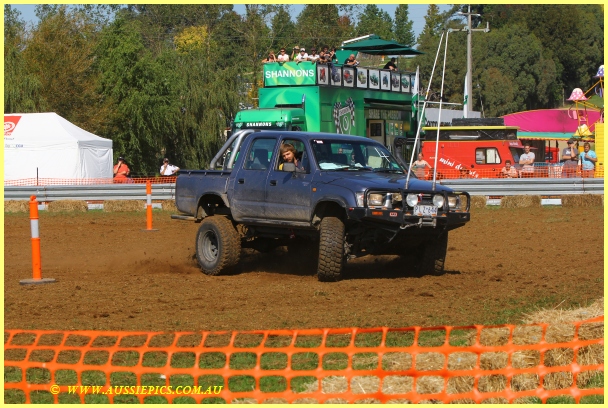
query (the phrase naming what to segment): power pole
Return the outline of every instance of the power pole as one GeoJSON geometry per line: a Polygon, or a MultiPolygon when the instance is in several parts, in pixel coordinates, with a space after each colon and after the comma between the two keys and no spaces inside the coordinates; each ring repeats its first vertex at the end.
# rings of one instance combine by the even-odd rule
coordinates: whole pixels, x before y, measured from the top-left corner
{"type": "Polygon", "coordinates": [[[466,86],[466,90],[469,94],[464,96],[467,97],[467,102],[464,107],[465,111],[464,113],[464,117],[470,117],[469,113],[473,110],[471,109],[472,103],[472,56],[472,31],[478,31],[489,32],[489,21],[485,29],[472,29],[472,21],[471,17],[474,16],[480,17],[480,14],[475,14],[471,13],[471,8],[469,4],[467,13],[459,12],[456,14],[466,15],[468,19],[468,23],[466,28],[459,30],[467,32],[467,63],[466,86]]]}

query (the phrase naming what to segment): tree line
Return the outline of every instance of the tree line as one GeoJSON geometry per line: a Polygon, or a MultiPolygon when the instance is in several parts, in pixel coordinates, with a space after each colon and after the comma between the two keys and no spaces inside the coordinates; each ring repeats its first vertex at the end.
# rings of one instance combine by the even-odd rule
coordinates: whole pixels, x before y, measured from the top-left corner
{"type": "MultiPolygon", "coordinates": [[[[455,5],[442,14],[436,5],[428,6],[424,28],[417,38],[414,34],[407,4],[397,5],[394,17],[374,5],[305,5],[296,17],[290,5],[245,4],[245,14],[235,13],[232,4],[143,5],[38,5],[35,12],[40,21],[32,27],[26,25],[18,11],[5,4],[4,35],[4,113],[55,112],[88,131],[113,140],[115,156],[126,156],[135,174],[150,175],[158,171],[163,156],[183,168],[205,168],[223,141],[224,131],[238,110],[255,102],[262,71],[261,61],[268,52],[280,48],[338,46],[345,40],[372,33],[416,48],[425,54],[400,60],[400,66],[412,71],[420,67],[422,88],[426,89],[441,36],[449,27],[457,30],[466,27],[466,20],[457,13],[467,6],[455,5]]],[[[489,33],[473,32],[473,110],[482,110],[487,117],[525,110],[560,107],[575,87],[587,89],[603,60],[603,7],[599,5],[480,5],[472,6],[474,28],[490,26],[489,33]]],[[[451,32],[449,36],[443,96],[446,101],[462,103],[466,68],[466,32],[451,32]]],[[[432,91],[440,91],[440,74],[432,82],[432,91]]]]}

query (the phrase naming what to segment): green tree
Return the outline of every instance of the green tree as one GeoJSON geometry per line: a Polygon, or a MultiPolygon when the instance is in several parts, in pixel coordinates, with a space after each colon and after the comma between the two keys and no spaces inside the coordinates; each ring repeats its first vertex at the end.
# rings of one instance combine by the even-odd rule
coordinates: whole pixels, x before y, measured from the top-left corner
{"type": "Polygon", "coordinates": [[[100,91],[103,95],[106,106],[112,107],[111,114],[107,117],[108,134],[114,140],[114,153],[125,157],[130,164],[133,174],[152,174],[157,171],[158,155],[162,150],[164,138],[175,135],[180,109],[180,98],[176,88],[177,78],[175,66],[176,51],[164,51],[156,58],[151,51],[145,47],[141,28],[142,22],[118,16],[110,26],[105,30],[99,47],[100,91]]]}
{"type": "Polygon", "coordinates": [[[296,27],[291,18],[291,10],[289,5],[279,5],[275,14],[272,18],[271,23],[272,42],[270,46],[272,51],[277,53],[281,47],[285,47],[289,44],[292,44],[296,37],[296,27]]]}
{"type": "Polygon", "coordinates": [[[342,19],[339,13],[339,6],[331,4],[306,4],[297,18],[296,35],[298,42],[302,42],[308,46],[316,46],[317,48],[325,46],[339,46],[341,42],[345,40],[344,33],[348,32],[350,20],[346,21],[342,19]],[[342,23],[338,24],[339,20],[342,23]]]}
{"type": "Polygon", "coordinates": [[[48,12],[32,32],[23,53],[28,71],[35,75],[41,85],[39,92],[46,105],[56,113],[77,124],[91,131],[97,131],[104,119],[99,107],[100,100],[95,90],[98,74],[94,66],[95,60],[94,50],[97,44],[96,26],[85,15],[63,6],[56,9],[55,14],[48,12]]]}
{"type": "Polygon", "coordinates": [[[359,16],[359,20],[356,26],[356,35],[361,36],[369,34],[375,34],[386,40],[390,40],[394,39],[393,30],[393,22],[390,16],[387,12],[380,9],[375,4],[368,4],[364,9],[363,13],[359,16]]]}
{"type": "Polygon", "coordinates": [[[29,70],[23,54],[23,50],[26,45],[26,40],[25,23],[20,17],[20,12],[9,5],[4,5],[4,113],[28,113],[44,110],[45,106],[45,102],[41,95],[42,84],[36,75],[29,70]]]}
{"type": "Polygon", "coordinates": [[[395,33],[394,37],[396,41],[409,47],[413,47],[416,42],[416,38],[415,34],[413,30],[413,21],[409,19],[409,15],[408,4],[399,4],[395,11],[395,33]]]}

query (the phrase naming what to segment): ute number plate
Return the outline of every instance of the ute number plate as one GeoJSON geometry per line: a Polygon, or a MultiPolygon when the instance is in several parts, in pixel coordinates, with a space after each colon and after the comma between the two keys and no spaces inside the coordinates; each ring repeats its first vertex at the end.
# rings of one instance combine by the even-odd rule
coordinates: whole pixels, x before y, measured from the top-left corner
{"type": "Polygon", "coordinates": [[[437,212],[438,208],[437,206],[423,205],[416,205],[414,208],[414,214],[418,216],[437,216],[437,212]]]}

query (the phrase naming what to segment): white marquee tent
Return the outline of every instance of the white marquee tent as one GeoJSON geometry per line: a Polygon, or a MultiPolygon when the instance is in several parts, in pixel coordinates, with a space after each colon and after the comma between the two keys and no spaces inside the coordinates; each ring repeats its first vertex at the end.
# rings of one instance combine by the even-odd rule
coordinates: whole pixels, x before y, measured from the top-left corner
{"type": "Polygon", "coordinates": [[[112,140],[102,138],[80,128],[55,113],[29,113],[27,114],[4,114],[4,180],[13,180],[35,178],[79,179],[102,178],[113,178],[113,157],[112,140]]]}

